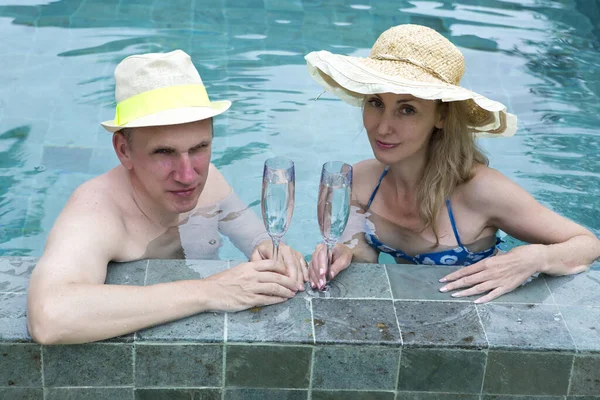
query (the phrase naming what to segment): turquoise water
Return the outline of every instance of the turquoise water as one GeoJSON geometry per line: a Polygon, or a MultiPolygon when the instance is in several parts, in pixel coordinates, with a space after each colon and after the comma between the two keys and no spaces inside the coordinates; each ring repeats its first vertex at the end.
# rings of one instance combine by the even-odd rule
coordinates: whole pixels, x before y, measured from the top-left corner
{"type": "MultiPolygon", "coordinates": [[[[84,181],[117,165],[109,135],[98,123],[113,118],[113,69],[119,61],[130,54],[180,48],[192,55],[213,100],[232,99],[232,110],[215,120],[214,161],[245,201],[259,213],[262,165],[266,158],[276,155],[291,157],[296,163],[296,210],[285,240],[307,255],[321,238],[315,215],[320,169],[323,162],[336,158],[351,163],[372,156],[361,124],[360,111],[327,95],[313,101],[322,91],[307,75],[303,56],[313,49],[364,56],[381,31],[400,23],[419,23],[436,29],[460,47],[468,63],[463,85],[504,103],[520,118],[519,131],[514,138],[482,141],[483,147],[490,153],[491,165],[519,183],[547,206],[600,234],[600,65],[600,0],[493,0],[427,1],[337,0],[333,1],[231,0],[64,0],[52,2],[29,0],[0,0],[0,200],[0,255],[40,255],[49,229],[73,189],[84,181]]],[[[227,242],[220,256],[241,259],[243,255],[227,242]]]]}

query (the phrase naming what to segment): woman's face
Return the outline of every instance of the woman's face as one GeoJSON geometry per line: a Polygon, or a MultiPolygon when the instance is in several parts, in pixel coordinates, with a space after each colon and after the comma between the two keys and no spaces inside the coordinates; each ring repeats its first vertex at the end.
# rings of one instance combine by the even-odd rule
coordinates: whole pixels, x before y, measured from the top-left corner
{"type": "Polygon", "coordinates": [[[436,101],[419,99],[411,95],[387,93],[366,95],[363,113],[363,122],[376,159],[385,164],[393,164],[405,160],[417,157],[425,157],[429,141],[435,128],[443,129],[443,119],[436,101]]]}

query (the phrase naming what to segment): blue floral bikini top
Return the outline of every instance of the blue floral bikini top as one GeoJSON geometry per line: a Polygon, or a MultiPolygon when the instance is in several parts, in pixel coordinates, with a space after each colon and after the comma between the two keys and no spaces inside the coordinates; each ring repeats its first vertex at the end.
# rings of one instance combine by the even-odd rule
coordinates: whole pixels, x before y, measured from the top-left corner
{"type": "MultiPolygon", "coordinates": [[[[498,244],[503,241],[497,236],[495,245],[488,249],[478,252],[472,252],[465,247],[461,242],[452,211],[450,200],[447,198],[446,203],[450,220],[455,237],[459,247],[436,252],[420,254],[411,257],[399,249],[395,249],[382,243],[368,225],[367,223],[365,229],[365,237],[367,242],[377,250],[389,254],[395,258],[401,258],[416,264],[441,265],[458,265],[465,266],[470,265],[483,259],[494,255],[498,244]]],[[[389,166],[386,166],[371,196],[367,205],[368,211],[384,177],[388,173],[389,166]]]]}

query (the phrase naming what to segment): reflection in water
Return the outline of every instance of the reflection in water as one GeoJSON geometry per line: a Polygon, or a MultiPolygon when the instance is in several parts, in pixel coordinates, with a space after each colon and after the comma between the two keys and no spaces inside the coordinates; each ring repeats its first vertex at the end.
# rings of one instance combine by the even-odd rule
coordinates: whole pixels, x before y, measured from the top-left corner
{"type": "MultiPolygon", "coordinates": [[[[600,234],[598,130],[600,123],[599,9],[597,1],[577,0],[566,2],[546,0],[509,1],[495,0],[384,0],[362,4],[353,0],[331,2],[310,0],[268,2],[226,2],[219,8],[200,0],[179,1],[176,7],[171,0],[138,0],[134,2],[105,2],[80,0],[30,1],[0,6],[1,51],[6,57],[0,77],[5,84],[0,90],[0,132],[33,128],[19,139],[0,137],[0,217],[0,254],[40,254],[44,240],[15,242],[23,232],[43,238],[75,185],[116,165],[107,133],[99,131],[98,122],[112,117],[114,85],[112,75],[117,62],[131,54],[180,48],[192,55],[213,100],[230,99],[233,108],[215,120],[214,160],[247,205],[259,200],[262,165],[265,158],[279,154],[293,159],[297,168],[297,195],[295,218],[286,236],[287,242],[308,256],[320,239],[315,210],[319,165],[335,157],[353,163],[372,156],[358,111],[325,94],[317,102],[313,101],[322,92],[307,74],[303,56],[316,49],[364,56],[382,30],[401,23],[418,23],[434,28],[458,45],[468,59],[464,85],[507,104],[519,118],[520,130],[514,138],[481,143],[491,151],[491,163],[553,209],[600,234]],[[79,175],[49,165],[42,173],[33,169],[42,163],[45,146],[88,149],[92,155],[73,168],[79,175]],[[6,192],[17,193],[18,200],[7,197],[6,192]]],[[[224,238],[220,254],[224,258],[244,257],[224,238]]],[[[190,222],[188,238],[203,234],[201,219],[190,222]]],[[[159,247],[181,234],[169,232],[159,247]]],[[[188,247],[197,246],[193,238],[188,247]]]]}
{"type": "Polygon", "coordinates": [[[257,244],[264,240],[270,240],[262,223],[256,215],[249,207],[245,206],[238,196],[233,193],[223,200],[212,206],[200,208],[194,211],[176,227],[169,228],[166,232],[150,242],[142,258],[177,259],[220,259],[219,253],[222,245],[221,235],[225,236],[248,258],[257,244]]]}

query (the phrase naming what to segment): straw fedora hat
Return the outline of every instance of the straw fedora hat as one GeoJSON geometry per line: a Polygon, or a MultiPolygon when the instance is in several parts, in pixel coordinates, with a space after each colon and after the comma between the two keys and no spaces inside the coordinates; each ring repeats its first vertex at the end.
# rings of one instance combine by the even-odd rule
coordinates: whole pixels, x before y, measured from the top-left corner
{"type": "Polygon", "coordinates": [[[464,88],[459,85],[465,69],[463,55],[453,44],[433,29],[418,25],[407,24],[393,27],[382,33],[373,46],[368,58],[362,58],[333,54],[327,51],[312,52],[305,56],[310,75],[327,90],[351,105],[362,106],[365,95],[380,93],[410,94],[417,98],[447,102],[456,101],[466,101],[469,109],[468,122],[469,126],[477,137],[500,137],[513,135],[517,129],[517,119],[515,115],[507,113],[504,105],[464,88]]]}
{"type": "Polygon", "coordinates": [[[168,53],[152,53],[129,56],[119,63],[115,70],[115,95],[117,103],[115,117],[112,121],[102,122],[102,126],[111,133],[124,128],[181,124],[210,118],[225,112],[231,105],[231,101],[215,101],[211,102],[198,72],[194,66],[189,55],[179,49],[168,53]]]}

